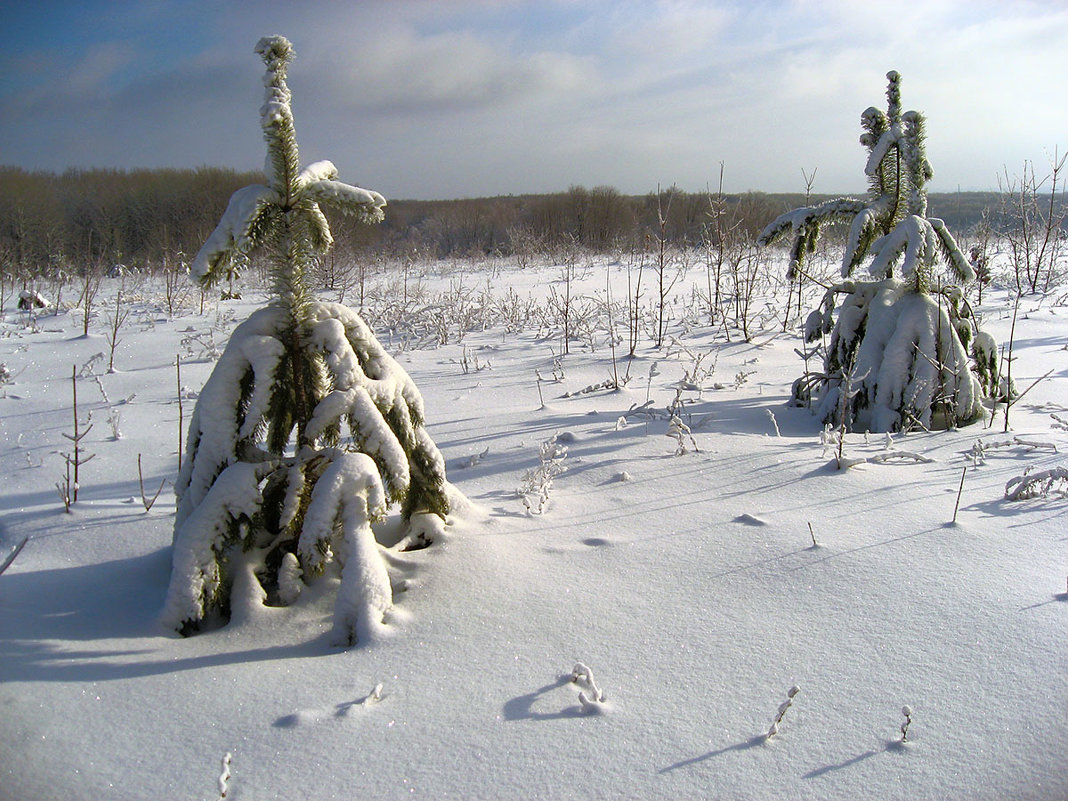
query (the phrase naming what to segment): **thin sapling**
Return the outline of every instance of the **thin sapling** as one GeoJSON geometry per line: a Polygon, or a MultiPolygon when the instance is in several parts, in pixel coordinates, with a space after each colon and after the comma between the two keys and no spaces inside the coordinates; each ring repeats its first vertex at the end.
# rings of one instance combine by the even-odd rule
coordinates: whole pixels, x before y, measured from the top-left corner
{"type": "Polygon", "coordinates": [[[450,505],[442,456],[425,429],[423,400],[416,385],[353,309],[313,298],[314,267],[334,243],[324,206],[371,224],[383,220],[385,199],[378,193],[340,182],[334,165],[326,160],[300,167],[287,73],[294,52],[288,40],[279,36],[261,39],[255,48],[267,67],[260,119],[268,154],[265,181],[235,191],[223,217],[193,260],[190,272],[204,288],[214,286],[254,251],[263,255],[272,284],[273,301],[236,327],[198,398],[189,426],[184,458],[175,487],[177,502],[171,580],[162,619],[185,635],[228,618],[234,588],[240,578],[250,598],[263,595],[268,603],[283,604],[299,586],[292,560],[299,562],[301,581],[311,581],[332,566],[341,572],[334,610],[334,640],[343,646],[364,640],[384,625],[394,603],[388,564],[373,528],[396,503],[403,527],[396,550],[423,548],[442,535],[450,505]]]}

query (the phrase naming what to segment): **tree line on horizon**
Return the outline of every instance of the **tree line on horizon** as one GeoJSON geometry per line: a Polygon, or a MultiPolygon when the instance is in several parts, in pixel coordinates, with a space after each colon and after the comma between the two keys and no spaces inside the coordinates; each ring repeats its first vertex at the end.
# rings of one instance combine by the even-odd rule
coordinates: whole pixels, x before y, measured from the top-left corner
{"type": "MultiPolygon", "coordinates": [[[[384,223],[375,227],[335,225],[336,257],[345,258],[371,253],[398,258],[441,258],[542,253],[552,257],[577,249],[600,253],[644,248],[661,236],[674,247],[699,247],[725,229],[754,238],[767,222],[791,207],[833,197],[824,194],[747,192],[739,194],[689,193],[671,186],[641,195],[624,195],[611,186],[573,186],[562,192],[448,200],[389,200],[384,223]]],[[[36,275],[60,270],[77,273],[110,269],[117,264],[140,270],[177,268],[191,260],[223,211],[232,193],[244,185],[264,182],[262,174],[215,167],[124,170],[112,169],[70,169],[60,174],[0,166],[0,266],[6,274],[36,275]]],[[[1001,195],[993,192],[931,193],[932,214],[943,218],[955,231],[966,232],[997,211],[1001,195]]]]}

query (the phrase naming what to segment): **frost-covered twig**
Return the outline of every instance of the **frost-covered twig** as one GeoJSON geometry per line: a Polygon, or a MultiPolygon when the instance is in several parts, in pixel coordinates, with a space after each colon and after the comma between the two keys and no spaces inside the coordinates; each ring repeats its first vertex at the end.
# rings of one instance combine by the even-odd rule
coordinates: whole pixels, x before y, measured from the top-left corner
{"type": "Polygon", "coordinates": [[[165,484],[166,479],[161,480],[160,486],[150,500],[146,494],[144,486],[141,458],[140,452],[138,455],[138,465],[139,483],[142,501],[144,507],[146,512],[150,511],[152,507],[162,491],[165,484]]]}
{"type": "Polygon", "coordinates": [[[800,691],[800,687],[794,684],[787,692],[787,699],[779,706],[777,715],[766,735],[766,740],[778,735],[779,727],[787,710],[792,706],[793,700],[800,691]]]}
{"type": "Polygon", "coordinates": [[[215,342],[214,329],[210,327],[207,332],[203,334],[194,331],[190,333],[180,341],[180,345],[184,348],[188,359],[195,361],[215,361],[221,356],[221,352],[215,342]]]}
{"type": "Polygon", "coordinates": [[[920,463],[934,463],[934,459],[912,452],[900,450],[886,451],[867,457],[864,461],[871,463],[884,463],[897,460],[912,461],[920,463]]]}
{"type": "Polygon", "coordinates": [[[460,363],[463,374],[467,375],[471,372],[479,372],[485,369],[489,369],[493,366],[488,362],[480,363],[477,354],[469,359],[467,346],[464,344],[460,363]]]}
{"type": "Polygon", "coordinates": [[[908,705],[904,705],[901,711],[905,718],[904,722],[900,726],[901,737],[900,742],[905,744],[908,740],[908,730],[912,722],[913,709],[908,705]]]}
{"type": "Polygon", "coordinates": [[[996,440],[992,442],[985,442],[980,437],[965,454],[972,460],[974,466],[978,466],[984,463],[987,455],[987,451],[1003,448],[1020,447],[1032,450],[1040,450],[1054,453],[1058,452],[1057,445],[1051,441],[1039,440],[1014,435],[1011,439],[996,440]]]}
{"type": "Polygon", "coordinates": [[[773,413],[770,409],[765,409],[766,413],[770,420],[774,429],[776,437],[781,437],[781,432],[777,423],[777,421],[773,413]]]}
{"type": "Polygon", "coordinates": [[[822,449],[821,458],[825,458],[829,449],[833,452],[837,449],[842,435],[839,430],[832,429],[830,423],[827,423],[824,428],[820,433],[820,442],[822,449]]]}
{"type": "Polygon", "coordinates": [[[670,419],[668,429],[666,435],[675,439],[677,446],[675,451],[675,455],[682,455],[688,452],[687,442],[695,453],[700,451],[690,428],[677,414],[673,414],[670,419]]]}
{"type": "Polygon", "coordinates": [[[647,396],[646,403],[649,403],[651,396],[651,385],[653,378],[659,374],[659,362],[653,361],[650,366],[647,378],[647,396]]]}
{"type": "Polygon", "coordinates": [[[5,386],[14,383],[12,373],[5,363],[0,362],[0,398],[6,397],[6,391],[2,389],[5,386]]]}
{"type": "Polygon", "coordinates": [[[584,711],[591,713],[602,711],[607,698],[606,694],[597,686],[590,668],[582,663],[576,663],[571,674],[571,682],[581,688],[578,697],[584,711]]]}
{"type": "Polygon", "coordinates": [[[0,574],[6,571],[15,560],[19,554],[28,542],[28,537],[24,537],[4,560],[2,564],[0,564],[0,574]]]}
{"type": "Polygon", "coordinates": [[[476,454],[474,454],[460,461],[457,466],[461,468],[469,468],[478,465],[489,453],[489,445],[484,450],[476,454]]]}
{"type": "Polygon", "coordinates": [[[572,398],[607,390],[617,390],[617,383],[611,379],[605,379],[604,381],[594,384],[589,385],[579,390],[564,393],[563,398],[572,398]]]}
{"type": "Polygon", "coordinates": [[[228,751],[221,760],[221,772],[218,779],[219,798],[220,800],[228,798],[229,788],[229,781],[231,777],[231,770],[232,756],[228,751]]]}
{"type": "Polygon", "coordinates": [[[98,352],[89,358],[81,367],[78,372],[78,377],[88,378],[92,378],[101,394],[104,403],[110,404],[110,400],[104,387],[100,375],[96,372],[95,368],[104,358],[104,352],[98,352]]]}
{"type": "Polygon", "coordinates": [[[733,384],[734,389],[740,389],[748,380],[751,375],[755,374],[756,371],[743,371],[736,373],[733,384]]]}
{"type": "Polygon", "coordinates": [[[517,492],[529,514],[542,514],[549,499],[549,493],[555,477],[568,469],[562,464],[567,455],[567,447],[557,442],[557,434],[539,445],[539,465],[526,473],[517,492]]]}
{"type": "Polygon", "coordinates": [[[632,416],[636,416],[645,417],[653,420],[658,419],[659,413],[655,408],[652,400],[648,400],[640,405],[634,404],[624,413],[623,418],[628,418],[632,416]]]}
{"type": "Polygon", "coordinates": [[[365,706],[371,705],[377,703],[381,700],[383,691],[383,683],[378,683],[366,697],[360,703],[365,706]]]}
{"type": "Polygon", "coordinates": [[[1060,466],[1032,473],[1026,472],[1009,480],[1006,484],[1005,491],[1005,500],[1019,500],[1038,497],[1043,497],[1049,495],[1059,483],[1065,485],[1056,491],[1063,495],[1068,494],[1068,468],[1060,466]]]}
{"type": "Polygon", "coordinates": [[[94,375],[96,366],[104,357],[103,352],[98,352],[87,359],[79,369],[77,373],[78,377],[90,377],[94,375]]]}
{"type": "Polygon", "coordinates": [[[1058,451],[1056,444],[1051,442],[1038,440],[1028,439],[1018,436],[1013,437],[1014,444],[1034,450],[1046,450],[1054,453],[1058,451]]]}
{"type": "Polygon", "coordinates": [[[121,430],[121,413],[116,407],[109,407],[108,412],[108,423],[112,433],[112,439],[116,441],[123,438],[121,430]]]}

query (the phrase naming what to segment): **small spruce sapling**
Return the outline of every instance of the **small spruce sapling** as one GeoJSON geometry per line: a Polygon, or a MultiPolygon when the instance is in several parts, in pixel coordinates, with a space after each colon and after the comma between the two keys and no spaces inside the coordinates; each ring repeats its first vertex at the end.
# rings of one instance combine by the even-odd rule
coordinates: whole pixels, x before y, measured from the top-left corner
{"type": "Polygon", "coordinates": [[[172,573],[162,621],[188,635],[212,620],[227,619],[236,579],[275,605],[290,602],[301,585],[339,564],[341,573],[334,614],[334,635],[339,644],[352,644],[375,634],[392,607],[392,589],[386,560],[372,528],[397,503],[406,532],[394,549],[422,548],[442,534],[450,507],[443,458],[425,429],[423,401],[412,379],[380,344],[364,321],[350,308],[312,298],[313,267],[334,241],[322,207],[330,207],[368,223],[382,220],[385,201],[380,194],[339,182],[335,165],[323,160],[300,169],[287,74],[294,50],[284,37],[267,37],[255,47],[267,66],[261,121],[268,152],[266,185],[252,185],[234,192],[224,216],[195,257],[190,272],[205,288],[224,280],[234,264],[255,250],[265,254],[275,299],[236,327],[198,398],[190,423],[184,458],[175,487],[177,500],[172,573]]]}
{"type": "Polygon", "coordinates": [[[811,315],[805,326],[806,342],[815,342],[830,333],[822,376],[795,384],[794,404],[807,404],[814,391],[820,395],[817,411],[823,422],[837,425],[845,412],[850,426],[875,432],[951,428],[977,421],[983,414],[982,400],[1001,380],[995,375],[976,376],[969,360],[968,344],[990,340],[981,335],[962,290],[976,275],[942,220],[927,216],[927,184],[933,174],[925,152],[925,117],[916,111],[902,112],[899,73],[889,72],[886,112],[871,107],[862,114],[862,144],[869,150],[865,171],[871,188],[867,199],[840,198],[780,215],[765,228],[758,239],[763,246],[791,238],[789,279],[804,273],[806,256],[814,252],[823,227],[837,223],[850,225],[841,271],[844,281],[828,288],[818,313],[811,315]],[[858,392],[853,402],[843,406],[839,400],[848,373],[858,376],[858,392]],[[868,258],[869,282],[853,278],[856,269],[868,258]],[[948,282],[935,271],[940,261],[947,268],[948,282]]]}

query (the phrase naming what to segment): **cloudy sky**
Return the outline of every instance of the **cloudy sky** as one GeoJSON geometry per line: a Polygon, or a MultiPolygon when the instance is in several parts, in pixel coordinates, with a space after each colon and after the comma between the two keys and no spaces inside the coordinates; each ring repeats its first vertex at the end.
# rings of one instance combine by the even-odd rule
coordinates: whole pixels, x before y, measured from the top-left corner
{"type": "Polygon", "coordinates": [[[926,112],[935,191],[997,188],[999,173],[1017,174],[1028,159],[1041,173],[1056,150],[1068,150],[1068,3],[1063,0],[707,0],[388,0],[227,2],[223,0],[140,0],[136,2],[8,0],[0,11],[0,164],[59,171],[68,167],[261,166],[264,152],[258,122],[263,64],[252,50],[260,35],[281,34],[292,40],[298,56],[289,73],[302,160],[334,160],[343,178],[396,198],[444,198],[560,191],[572,185],[610,185],[631,194],[674,184],[690,192],[716,186],[722,163],[725,190],[804,191],[803,171],[816,171],[815,191],[862,192],[864,151],[858,142],[860,113],[870,105],[885,107],[885,72],[902,72],[904,106],[926,112]]]}

